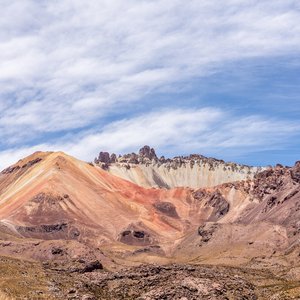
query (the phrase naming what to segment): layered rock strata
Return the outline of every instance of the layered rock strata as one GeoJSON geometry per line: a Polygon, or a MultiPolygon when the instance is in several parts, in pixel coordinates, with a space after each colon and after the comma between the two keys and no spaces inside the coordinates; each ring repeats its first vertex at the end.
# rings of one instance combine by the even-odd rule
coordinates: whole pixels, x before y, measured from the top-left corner
{"type": "Polygon", "coordinates": [[[181,187],[199,188],[204,187],[212,187],[223,183],[241,180],[251,179],[256,174],[265,168],[255,167],[233,163],[228,163],[221,160],[206,157],[201,155],[195,154],[187,156],[178,156],[171,159],[163,156],[158,158],[154,149],[147,146],[140,149],[138,154],[134,153],[122,155],[110,154],[107,152],[100,152],[99,156],[94,161],[95,164],[100,166],[112,174],[144,187],[168,188],[181,187]]]}

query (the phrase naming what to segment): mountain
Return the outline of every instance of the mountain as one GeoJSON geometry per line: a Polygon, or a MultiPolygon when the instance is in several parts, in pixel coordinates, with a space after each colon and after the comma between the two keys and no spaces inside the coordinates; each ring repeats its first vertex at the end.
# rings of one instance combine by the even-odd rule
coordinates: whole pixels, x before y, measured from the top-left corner
{"type": "Polygon", "coordinates": [[[74,299],[90,299],[84,293],[93,299],[135,299],[144,295],[142,299],[195,299],[209,297],[213,299],[274,299],[295,299],[300,291],[300,265],[299,261],[300,245],[300,161],[292,167],[277,166],[265,168],[252,168],[195,155],[171,159],[157,158],[154,150],[149,147],[143,147],[138,154],[118,156],[102,152],[92,165],[61,152],[37,152],[2,171],[0,175],[0,269],[15,271],[14,281],[27,283],[26,289],[8,283],[6,274],[0,290],[8,290],[15,296],[25,293],[30,299],[33,287],[41,286],[41,299],[64,299],[68,296],[74,299]],[[171,273],[175,275],[177,287],[168,279],[171,273]],[[29,269],[28,273],[16,272],[21,268],[29,269]],[[31,280],[35,275],[40,273],[38,281],[31,280]],[[170,296],[163,296],[167,290],[170,296]]]}
{"type": "Polygon", "coordinates": [[[251,179],[256,174],[265,168],[259,167],[253,167],[232,163],[227,163],[222,160],[212,158],[208,158],[204,156],[195,154],[187,156],[180,156],[169,159],[162,157],[158,158],[154,149],[147,146],[140,149],[138,154],[134,153],[122,155],[110,154],[107,152],[100,152],[99,156],[93,161],[98,165],[112,174],[130,181],[144,187],[174,188],[175,187],[188,187],[192,188],[211,187],[224,183],[233,181],[251,179]]]}
{"type": "MultiPolygon", "coordinates": [[[[62,153],[44,153],[38,152],[3,171],[0,176],[0,212],[1,224],[18,236],[47,240],[60,239],[70,239],[86,243],[94,247],[98,245],[122,248],[136,250],[136,246],[146,247],[151,246],[149,250],[164,256],[172,254],[182,239],[191,232],[196,232],[199,225],[207,220],[216,220],[228,210],[229,205],[218,192],[213,200],[206,203],[199,201],[197,194],[191,188],[157,189],[147,189],[112,175],[100,168],[78,160],[62,153]]],[[[215,192],[207,192],[209,196],[215,192]]]]}

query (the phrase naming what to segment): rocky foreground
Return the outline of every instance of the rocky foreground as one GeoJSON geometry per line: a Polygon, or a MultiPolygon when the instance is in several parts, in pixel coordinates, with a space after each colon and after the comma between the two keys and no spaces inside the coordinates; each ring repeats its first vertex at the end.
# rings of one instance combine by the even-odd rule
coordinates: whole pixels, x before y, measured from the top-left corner
{"type": "Polygon", "coordinates": [[[170,299],[192,300],[201,299],[222,300],[235,299],[240,300],[269,299],[278,300],[299,299],[300,287],[300,281],[293,281],[277,276],[266,270],[200,265],[186,265],[172,264],[163,266],[159,265],[141,265],[137,267],[126,268],[113,272],[98,267],[87,269],[78,268],[78,264],[65,266],[41,264],[0,257],[0,277],[2,289],[6,299],[70,299],[93,300],[99,299],[106,300],[124,299],[155,300],[170,299]]]}

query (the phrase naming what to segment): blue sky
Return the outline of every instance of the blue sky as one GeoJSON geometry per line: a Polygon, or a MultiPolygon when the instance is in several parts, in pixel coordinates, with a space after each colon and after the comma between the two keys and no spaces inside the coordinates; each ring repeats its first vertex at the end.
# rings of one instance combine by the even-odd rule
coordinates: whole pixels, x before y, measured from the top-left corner
{"type": "Polygon", "coordinates": [[[291,165],[300,158],[300,5],[299,1],[283,0],[229,0],[222,4],[213,0],[191,1],[165,0],[157,1],[127,0],[103,1],[87,0],[35,1],[31,0],[13,1],[0,0],[0,167],[4,167],[37,150],[62,150],[84,160],[92,160],[100,150],[121,153],[136,151],[145,144],[155,147],[160,155],[170,156],[197,153],[246,164],[265,165],[279,163],[291,165]]]}

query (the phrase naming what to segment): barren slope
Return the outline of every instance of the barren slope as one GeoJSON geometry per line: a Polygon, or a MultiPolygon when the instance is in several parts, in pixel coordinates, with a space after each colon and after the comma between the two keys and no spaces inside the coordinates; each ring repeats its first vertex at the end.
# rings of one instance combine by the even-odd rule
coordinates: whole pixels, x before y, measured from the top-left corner
{"type": "MultiPolygon", "coordinates": [[[[2,234],[8,233],[16,236],[48,240],[66,239],[84,243],[92,247],[100,247],[110,255],[133,260],[151,261],[194,260],[194,259],[237,264],[248,262],[253,258],[267,255],[276,251],[281,254],[291,247],[297,248],[297,240],[299,232],[299,197],[298,164],[292,169],[279,166],[256,175],[255,179],[225,184],[214,187],[198,189],[183,188],[167,189],[144,188],[135,184],[113,175],[99,167],[78,160],[63,153],[44,153],[38,152],[2,172],[0,176],[0,213],[2,234]]],[[[10,246],[5,249],[9,252],[10,246]]]]}
{"type": "Polygon", "coordinates": [[[146,189],[114,176],[99,168],[73,158],[62,153],[42,153],[38,152],[3,171],[0,177],[1,194],[0,207],[1,224],[19,235],[26,237],[48,239],[73,239],[81,241],[87,241],[95,246],[116,243],[122,245],[146,246],[153,245],[156,251],[170,253],[177,242],[190,231],[194,231],[200,223],[210,217],[213,210],[208,207],[202,210],[203,204],[193,197],[190,188],[179,188],[170,190],[146,189]]]}

